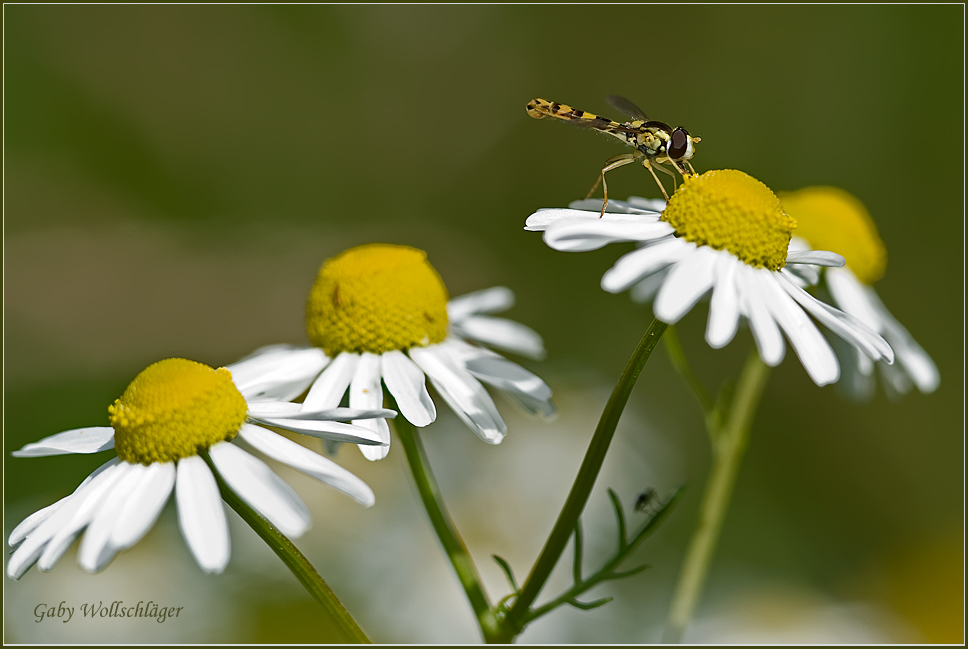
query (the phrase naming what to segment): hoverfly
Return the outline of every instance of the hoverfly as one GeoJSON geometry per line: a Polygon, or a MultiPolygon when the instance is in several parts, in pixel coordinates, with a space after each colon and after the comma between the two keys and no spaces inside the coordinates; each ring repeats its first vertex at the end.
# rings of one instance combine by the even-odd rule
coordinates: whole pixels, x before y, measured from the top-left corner
{"type": "Polygon", "coordinates": [[[644,167],[650,172],[665,198],[670,199],[656,173],[655,169],[672,176],[675,184],[675,175],[662,165],[669,162],[682,176],[696,173],[689,161],[694,153],[694,144],[699,142],[701,138],[692,136],[682,127],[673,128],[663,122],[652,120],[634,103],[623,97],[612,95],[606,98],[612,107],[632,118],[630,122],[621,123],[558,103],[536,98],[528,104],[527,111],[530,116],[539,119],[549,116],[563,120],[573,125],[595,129],[619,139],[636,150],[632,153],[621,154],[606,160],[600,176],[586,197],[590,197],[601,181],[604,191],[603,216],[608,200],[605,172],[641,160],[644,167]]]}

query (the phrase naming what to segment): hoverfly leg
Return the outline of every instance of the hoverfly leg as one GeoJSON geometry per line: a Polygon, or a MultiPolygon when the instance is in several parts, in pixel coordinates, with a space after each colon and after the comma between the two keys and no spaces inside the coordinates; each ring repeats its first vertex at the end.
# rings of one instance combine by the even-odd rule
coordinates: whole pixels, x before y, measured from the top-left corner
{"type": "Polygon", "coordinates": [[[685,163],[688,167],[692,175],[697,175],[697,173],[693,167],[690,161],[685,161],[685,163]]]}
{"type": "MultiPolygon", "coordinates": [[[[676,190],[677,186],[677,181],[676,177],[674,173],[670,171],[657,161],[653,160],[651,163],[653,168],[658,170],[669,176],[673,179],[674,191],[676,190]]],[[[675,162],[670,159],[669,160],[675,167],[675,162]]]]}
{"type": "Polygon", "coordinates": [[[649,160],[647,159],[643,161],[643,166],[650,172],[661,191],[667,202],[670,199],[664,188],[661,182],[658,178],[653,168],[655,166],[663,170],[664,172],[669,173],[667,170],[657,165],[650,164],[649,160]]]}
{"type": "Polygon", "coordinates": [[[603,187],[604,198],[600,218],[604,216],[608,202],[607,185],[605,178],[605,173],[622,166],[635,162],[639,157],[635,154],[621,154],[606,160],[606,165],[602,170],[599,178],[586,197],[586,199],[590,197],[597,187],[600,181],[603,187]]]}
{"type": "MultiPolygon", "coordinates": [[[[686,161],[683,161],[680,163],[670,158],[669,161],[678,172],[679,172],[680,176],[685,177],[688,173],[685,168],[686,161]]],[[[674,187],[674,193],[677,188],[677,179],[675,175],[670,173],[673,177],[674,187]]]]}

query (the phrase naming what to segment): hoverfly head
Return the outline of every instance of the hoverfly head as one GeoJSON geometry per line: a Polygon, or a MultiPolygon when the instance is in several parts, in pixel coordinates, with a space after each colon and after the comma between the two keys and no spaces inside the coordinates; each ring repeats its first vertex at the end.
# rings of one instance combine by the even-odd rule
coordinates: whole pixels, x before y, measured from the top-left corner
{"type": "Polygon", "coordinates": [[[667,145],[667,153],[670,158],[674,160],[689,160],[694,154],[694,143],[701,140],[697,137],[690,137],[689,133],[684,128],[678,127],[672,132],[670,140],[667,145]]]}

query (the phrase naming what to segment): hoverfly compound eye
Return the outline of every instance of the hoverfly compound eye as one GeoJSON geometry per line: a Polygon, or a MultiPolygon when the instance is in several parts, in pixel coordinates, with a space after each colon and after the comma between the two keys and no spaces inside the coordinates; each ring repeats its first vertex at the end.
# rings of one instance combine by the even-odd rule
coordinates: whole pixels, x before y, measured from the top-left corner
{"type": "Polygon", "coordinates": [[[692,141],[687,131],[680,127],[673,131],[668,147],[668,154],[670,158],[677,160],[691,158],[693,154],[693,150],[692,141]]]}

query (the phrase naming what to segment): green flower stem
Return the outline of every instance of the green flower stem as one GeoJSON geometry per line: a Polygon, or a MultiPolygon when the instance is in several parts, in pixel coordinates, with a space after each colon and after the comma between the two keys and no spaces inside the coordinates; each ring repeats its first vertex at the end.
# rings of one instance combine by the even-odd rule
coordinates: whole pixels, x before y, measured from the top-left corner
{"type": "Polygon", "coordinates": [[[545,584],[563,551],[583,510],[602,465],[617,425],[626,405],[635,382],[668,325],[655,319],[643,335],[629,360],[604,409],[572,488],[543,549],[520,593],[501,624],[504,636],[509,640],[520,633],[528,616],[530,608],[545,584]]]}
{"type": "Polygon", "coordinates": [[[668,354],[675,370],[682,376],[697,398],[707,418],[713,412],[715,405],[712,399],[691,367],[687,362],[674,327],[669,327],[663,339],[668,354]]]}
{"type": "Polygon", "coordinates": [[[320,604],[343,634],[347,643],[366,644],[372,643],[309,561],[290,540],[273,525],[242,501],[235,492],[224,483],[207,452],[202,452],[201,456],[210,467],[218,483],[223,498],[239,515],[269,546],[292,572],[313,598],[320,604]]]}
{"type": "MultiPolygon", "coordinates": [[[[401,415],[394,419],[394,426],[402,445],[420,496],[437,536],[450,560],[478,621],[485,641],[490,642],[494,640],[495,627],[490,603],[484,591],[475,566],[469,553],[446,510],[438,485],[431,471],[429,463],[417,429],[401,415]]],[[[390,408],[400,410],[390,397],[390,408]]]]}
{"type": "Polygon", "coordinates": [[[701,595],[736,480],[743,455],[748,444],[751,425],[769,375],[769,368],[762,362],[754,348],[742,371],[728,419],[713,437],[713,456],[711,472],[701,502],[698,522],[688,548],[674,593],[663,638],[664,643],[679,643],[701,595]]]}

